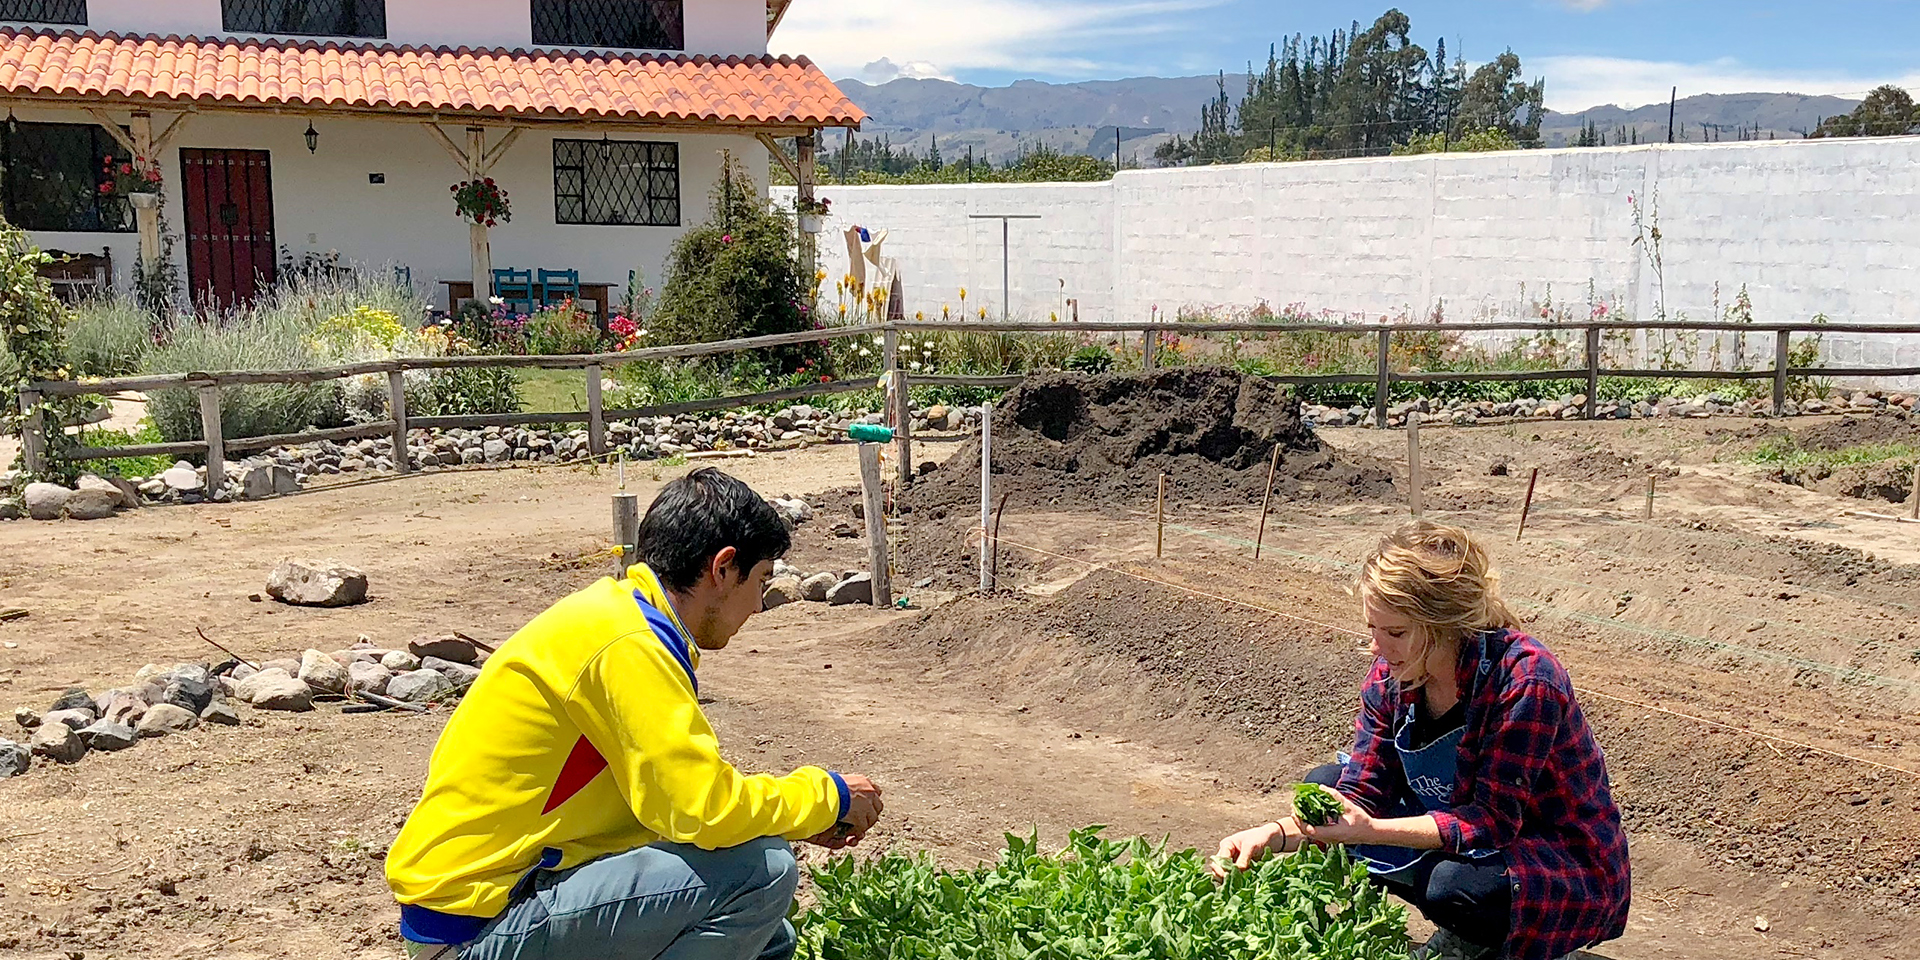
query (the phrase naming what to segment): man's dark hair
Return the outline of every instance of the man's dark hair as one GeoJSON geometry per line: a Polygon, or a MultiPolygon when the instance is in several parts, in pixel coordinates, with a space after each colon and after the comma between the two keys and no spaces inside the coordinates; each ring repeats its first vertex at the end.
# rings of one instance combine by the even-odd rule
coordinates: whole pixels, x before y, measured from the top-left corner
{"type": "Polygon", "coordinates": [[[637,545],[639,557],[669,589],[690,590],[706,571],[714,556],[727,547],[734,547],[741,581],[761,561],[783,557],[792,546],[788,527],[771,505],[744,482],[712,467],[698,469],[664,486],[640,522],[637,545]]]}

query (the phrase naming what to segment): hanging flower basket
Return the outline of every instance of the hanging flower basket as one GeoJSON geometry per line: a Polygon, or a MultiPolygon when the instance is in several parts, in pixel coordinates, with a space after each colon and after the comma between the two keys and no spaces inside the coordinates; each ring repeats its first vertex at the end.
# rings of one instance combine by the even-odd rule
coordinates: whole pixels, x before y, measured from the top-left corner
{"type": "Polygon", "coordinates": [[[455,201],[457,214],[470,223],[492,227],[511,220],[510,204],[506,193],[491,177],[482,179],[465,181],[452,185],[450,189],[455,201]]]}
{"type": "Polygon", "coordinates": [[[796,202],[797,218],[800,231],[809,234],[819,234],[822,230],[822,221],[830,212],[830,200],[823,198],[816,198],[811,200],[803,199],[796,202]]]}
{"type": "Polygon", "coordinates": [[[159,205],[159,193],[163,185],[162,175],[157,166],[140,157],[124,161],[109,156],[104,160],[99,191],[102,196],[123,198],[135,209],[153,209],[159,205]]]}

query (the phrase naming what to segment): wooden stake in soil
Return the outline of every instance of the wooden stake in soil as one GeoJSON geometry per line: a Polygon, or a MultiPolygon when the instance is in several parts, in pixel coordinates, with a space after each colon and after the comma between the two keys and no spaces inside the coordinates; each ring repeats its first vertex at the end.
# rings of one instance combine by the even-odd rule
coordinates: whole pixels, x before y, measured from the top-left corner
{"type": "Polygon", "coordinates": [[[612,498],[614,537],[618,553],[615,558],[615,579],[623,577],[627,568],[638,562],[637,539],[640,516],[637,494],[619,493],[612,498]]]}
{"type": "Polygon", "coordinates": [[[994,588],[993,571],[990,564],[993,549],[989,529],[991,498],[992,429],[993,403],[983,403],[982,412],[980,450],[980,485],[979,572],[980,590],[983,594],[992,592],[994,588]]]}
{"type": "Polygon", "coordinates": [[[1164,536],[1164,506],[1167,481],[1167,475],[1163,473],[1159,476],[1156,506],[1156,559],[1160,559],[1162,555],[1164,536]]]}
{"type": "Polygon", "coordinates": [[[1420,414],[1416,411],[1408,411],[1406,430],[1409,472],[1409,501],[1411,516],[1416,519],[1421,517],[1423,510],[1423,488],[1422,466],[1419,447],[1419,434],[1420,414]]]}
{"type": "Polygon", "coordinates": [[[874,606],[884,608],[891,606],[892,602],[887,554],[884,492],[880,460],[881,448],[878,444],[862,443],[858,448],[871,578],[871,598],[874,606]]]}
{"type": "Polygon", "coordinates": [[[1643,520],[1651,520],[1653,516],[1657,476],[1650,472],[1647,477],[1647,483],[1643,516],[1643,520]]]}
{"type": "Polygon", "coordinates": [[[1912,489],[1909,497],[1908,512],[1909,519],[1920,520],[1920,463],[1915,463],[1912,489]]]}
{"type": "Polygon", "coordinates": [[[1519,542],[1524,533],[1531,506],[1533,500],[1539,472],[1539,468],[1535,467],[1532,470],[1520,520],[1518,529],[1516,533],[1516,543],[1519,542]]]}
{"type": "Polygon", "coordinates": [[[1254,559],[1259,559],[1264,536],[1264,529],[1272,497],[1274,483],[1281,451],[1281,446],[1276,442],[1271,458],[1270,466],[1256,538],[1254,559]]]}

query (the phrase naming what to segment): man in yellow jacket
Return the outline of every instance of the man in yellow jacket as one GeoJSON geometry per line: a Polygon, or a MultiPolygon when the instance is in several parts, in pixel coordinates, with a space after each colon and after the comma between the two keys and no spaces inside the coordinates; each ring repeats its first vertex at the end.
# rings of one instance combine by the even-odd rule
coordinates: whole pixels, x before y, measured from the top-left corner
{"type": "Polygon", "coordinates": [[[785,919],[799,879],[789,840],[836,848],[859,842],[881,813],[880,791],[867,778],[805,767],[783,777],[742,774],[725,761],[696,697],[699,650],[721,650],[761,604],[774,561],[790,549],[789,533],[774,509],[744,483],[709,467],[664,487],[640,524],[639,559],[623,579],[606,578],[556,603],[499,647],[452,715],[432,755],[424,793],[388,853],[386,875],[401,906],[401,931],[414,956],[444,960],[659,958],[663,960],[786,960],[794,951],[794,932],[785,919]]]}

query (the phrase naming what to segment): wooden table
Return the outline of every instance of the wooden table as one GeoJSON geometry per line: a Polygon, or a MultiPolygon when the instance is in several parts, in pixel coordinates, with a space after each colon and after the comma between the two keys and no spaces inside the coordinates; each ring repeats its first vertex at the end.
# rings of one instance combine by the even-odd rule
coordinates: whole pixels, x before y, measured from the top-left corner
{"type": "MultiPolygon", "coordinates": [[[[577,300],[594,303],[596,307],[595,320],[604,329],[610,310],[610,294],[613,284],[583,282],[578,285],[581,292],[577,300]]],[[[447,302],[449,315],[455,312],[462,301],[473,299],[473,284],[471,280],[441,280],[441,284],[447,288],[448,294],[447,302]]],[[[534,284],[536,302],[540,294],[539,284],[534,284]]]]}

